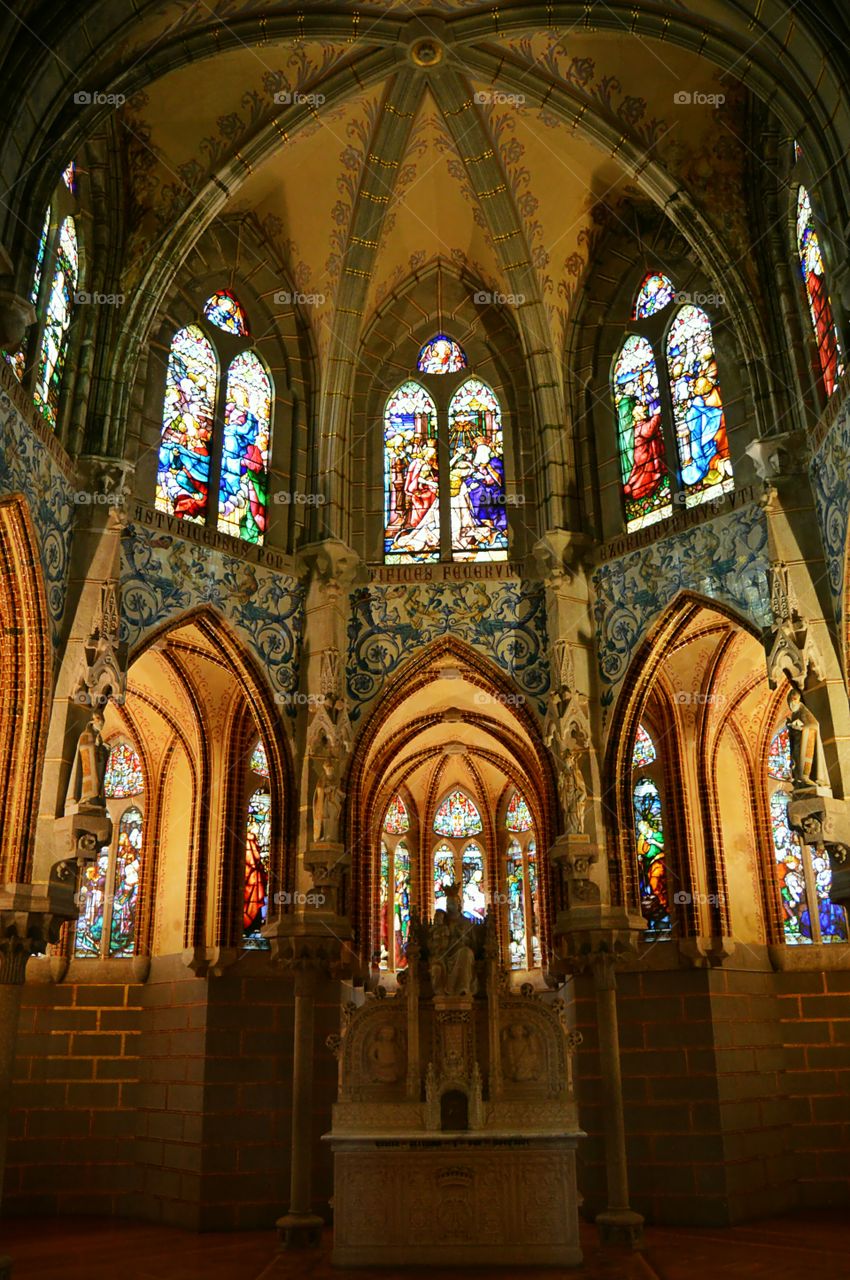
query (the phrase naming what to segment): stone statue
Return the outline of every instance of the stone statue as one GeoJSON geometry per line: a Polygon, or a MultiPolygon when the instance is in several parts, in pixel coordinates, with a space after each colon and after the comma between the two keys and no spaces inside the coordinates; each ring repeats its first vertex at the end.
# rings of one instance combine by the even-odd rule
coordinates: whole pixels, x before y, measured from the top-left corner
{"type": "Polygon", "coordinates": [[[503,1058],[506,1078],[517,1083],[531,1082],[539,1079],[541,1074],[541,1049],[539,1037],[526,1023],[514,1022],[503,1032],[503,1058]]]}
{"type": "Polygon", "coordinates": [[[105,810],[104,784],[109,751],[101,736],[105,718],[99,709],[95,709],[89,722],[79,737],[73,768],[69,799],[76,804],[79,810],[105,810]]]}
{"type": "Polygon", "coordinates": [[[334,762],[330,760],[323,760],[321,764],[322,774],[315,788],[313,798],[313,841],[337,842],[339,838],[339,823],[345,792],[339,787],[334,762]]]}
{"type": "Polygon", "coordinates": [[[566,834],[584,834],[584,820],[587,803],[587,790],[582,773],[574,752],[568,750],[564,755],[563,761],[558,777],[558,789],[564,818],[566,834]]]}
{"type": "Polygon", "coordinates": [[[447,910],[437,910],[428,933],[429,964],[432,988],[435,995],[467,996],[474,995],[477,987],[475,972],[475,953],[468,936],[474,927],[460,914],[458,902],[459,886],[446,886],[447,910]]]}
{"type": "Polygon", "coordinates": [[[392,1025],[384,1025],[378,1029],[367,1052],[367,1058],[370,1065],[372,1080],[382,1083],[395,1083],[399,1079],[401,1072],[396,1031],[392,1025]]]}
{"type": "Polygon", "coordinates": [[[808,788],[826,785],[826,773],[819,722],[812,712],[806,707],[798,690],[792,688],[788,695],[787,704],[790,711],[785,725],[788,731],[793,781],[796,788],[808,788]]]}

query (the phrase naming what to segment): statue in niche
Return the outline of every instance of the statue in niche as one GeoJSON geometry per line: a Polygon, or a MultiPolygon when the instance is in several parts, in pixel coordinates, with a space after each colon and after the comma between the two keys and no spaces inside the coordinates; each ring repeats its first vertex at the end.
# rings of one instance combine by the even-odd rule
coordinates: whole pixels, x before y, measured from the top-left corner
{"type": "Polygon", "coordinates": [[[792,769],[792,775],[795,788],[814,788],[826,785],[826,771],[819,722],[812,712],[806,707],[798,690],[792,687],[787,699],[789,714],[786,720],[792,769]]]}
{"type": "Polygon", "coordinates": [[[460,886],[455,884],[445,887],[446,909],[435,912],[434,920],[430,928],[428,941],[431,982],[435,994],[454,996],[473,996],[478,989],[475,971],[475,953],[471,943],[471,935],[475,926],[462,915],[459,902],[460,886]]]}
{"type": "Polygon", "coordinates": [[[369,1064],[372,1080],[381,1083],[396,1083],[402,1073],[396,1028],[390,1025],[382,1025],[376,1032],[367,1050],[367,1060],[369,1064]]]}
{"type": "Polygon", "coordinates": [[[339,838],[339,822],[345,793],[339,786],[336,766],[333,761],[326,759],[321,762],[321,774],[314,791],[313,800],[313,838],[315,842],[337,842],[339,838]]]}
{"type": "Polygon", "coordinates": [[[584,821],[587,802],[587,790],[581,769],[574,752],[567,750],[564,755],[558,778],[559,796],[564,817],[566,834],[584,834],[584,821]]]}
{"type": "Polygon", "coordinates": [[[69,800],[75,803],[79,810],[105,810],[105,776],[110,750],[103,741],[102,734],[104,723],[103,713],[96,708],[79,738],[73,765],[69,800]]]}
{"type": "Polygon", "coordinates": [[[525,1023],[513,1022],[503,1033],[503,1059],[506,1078],[516,1083],[534,1082],[540,1078],[542,1065],[540,1040],[535,1031],[525,1023]]]}

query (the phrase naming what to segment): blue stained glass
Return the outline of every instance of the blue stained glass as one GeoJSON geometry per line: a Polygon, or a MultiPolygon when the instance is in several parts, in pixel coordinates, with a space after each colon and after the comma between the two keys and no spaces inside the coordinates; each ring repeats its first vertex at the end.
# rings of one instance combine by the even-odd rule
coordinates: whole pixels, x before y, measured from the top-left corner
{"type": "Polygon", "coordinates": [[[133,807],[124,811],[119,824],[110,930],[109,956],[118,958],[132,956],[135,950],[136,922],[142,850],[143,817],[140,809],[133,807]]]}
{"type": "Polygon", "coordinates": [[[379,887],[379,922],[380,944],[380,968],[386,970],[389,966],[389,892],[390,866],[389,853],[386,844],[382,841],[380,856],[379,887]]]}
{"type": "Polygon", "coordinates": [[[112,747],[109,754],[104,782],[104,793],[106,798],[124,798],[134,796],[144,791],[144,780],[140,758],[135,750],[127,743],[121,742],[112,747]]]}
{"type": "Polygon", "coordinates": [[[652,764],[656,759],[656,751],[653,741],[643,725],[639,725],[634,745],[632,760],[632,768],[644,768],[652,764]]]}
{"type": "Polygon", "coordinates": [[[410,860],[408,848],[403,841],[396,846],[394,853],[394,905],[393,909],[394,929],[394,951],[396,968],[401,968],[407,965],[406,947],[409,935],[411,899],[410,860]]]}
{"type": "Polygon", "coordinates": [[[687,508],[734,490],[734,483],[711,324],[705,311],[687,304],[679,310],[670,328],[667,343],[667,359],[681,477],[687,508]]]}
{"type": "Polygon", "coordinates": [[[473,843],[465,848],[462,858],[462,910],[464,915],[477,922],[483,921],[487,913],[487,906],[484,877],[484,859],[483,852],[477,844],[473,843]]]}
{"type": "Polygon", "coordinates": [[[669,278],[659,272],[649,272],[642,283],[636,298],[633,315],[633,319],[644,319],[660,312],[675,299],[675,289],[669,278]]]}
{"type": "Polygon", "coordinates": [[[649,777],[642,777],[636,783],[633,794],[638,866],[638,876],[642,910],[647,922],[647,936],[655,938],[669,937],[671,930],[665,845],[662,818],[661,797],[655,784],[649,777]]]}
{"type": "Polygon", "coordinates": [[[439,471],[437,445],[437,414],[433,399],[418,382],[406,381],[387,400],[384,416],[385,538],[385,563],[431,562],[439,559],[440,542],[439,471]]]}
{"type": "Polygon", "coordinates": [[[522,854],[519,842],[512,840],[507,851],[507,886],[508,944],[510,965],[512,969],[527,969],[527,953],[524,899],[524,880],[522,854]]]}
{"type": "Polygon", "coordinates": [[[672,514],[671,490],[661,420],[661,403],[657,369],[652,347],[645,337],[631,335],[625,340],[612,374],[612,388],[617,423],[618,445],[627,529],[631,531],[646,527],[672,514]]]}
{"type": "Polygon", "coordinates": [[[250,333],[245,312],[241,304],[232,292],[228,290],[223,290],[215,293],[206,303],[204,307],[204,316],[210,323],[223,330],[240,337],[249,337],[250,333]]]}
{"type": "Polygon", "coordinates": [[[465,381],[452,397],[449,407],[450,496],[452,555],[455,561],[498,561],[508,559],[508,539],[502,421],[499,401],[490,387],[479,379],[471,378],[465,381]]]}
{"type": "Polygon", "coordinates": [[[435,910],[446,910],[446,887],[455,883],[454,864],[454,854],[452,848],[443,842],[434,853],[434,884],[435,910]]]}
{"type": "Polygon", "coordinates": [[[228,369],[219,495],[218,530],[254,544],[261,544],[266,527],[267,511],[271,407],[271,382],[259,358],[250,350],[235,356],[228,369]]]}
{"type": "Polygon", "coordinates": [[[791,830],[788,820],[789,793],[777,788],[770,797],[770,809],[775,856],[777,865],[777,876],[784,918],[783,927],[785,942],[792,945],[809,943],[813,941],[811,921],[806,887],[802,847],[791,830]]]}
{"type": "Polygon", "coordinates": [[[210,465],[210,447],[218,374],[217,361],[211,345],[197,325],[190,325],[174,333],[168,358],[156,492],[156,510],[196,523],[204,523],[207,509],[210,465]]]}
{"type": "Polygon", "coordinates": [[[74,955],[79,958],[101,957],[106,901],[106,885],[109,866],[109,850],[102,850],[96,860],[86,863],[83,869],[79,893],[79,912],[75,933],[74,955]]]}
{"type": "Polygon", "coordinates": [[[424,374],[445,374],[459,372],[467,368],[467,359],[463,350],[455,340],[444,334],[437,334],[421,347],[417,361],[417,371],[424,374]]]}
{"type": "Polygon", "coordinates": [[[47,303],[33,399],[50,425],[56,428],[68,339],[78,279],[78,248],[75,224],[73,217],[66,217],[60,228],[56,253],[56,263],[47,303]]]}
{"type": "Polygon", "coordinates": [[[844,371],[843,357],[826,282],[822,253],[808,191],[802,186],[798,189],[797,212],[797,242],[802,274],[806,290],[811,321],[815,335],[824,388],[828,397],[832,395],[844,371]]]}

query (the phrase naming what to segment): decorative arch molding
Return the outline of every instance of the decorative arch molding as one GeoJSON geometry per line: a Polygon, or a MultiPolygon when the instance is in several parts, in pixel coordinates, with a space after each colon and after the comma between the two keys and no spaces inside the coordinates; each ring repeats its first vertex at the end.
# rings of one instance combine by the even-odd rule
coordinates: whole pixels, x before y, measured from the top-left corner
{"type": "Polygon", "coordinates": [[[0,500],[0,687],[4,692],[0,713],[0,872],[3,883],[25,882],[31,877],[34,836],[51,698],[53,656],[50,620],[36,537],[27,503],[20,495],[0,500]]]}
{"type": "MultiPolygon", "coordinates": [[[[381,777],[386,764],[422,729],[442,722],[438,716],[425,716],[394,734],[386,743],[377,764],[369,759],[390,716],[419,690],[433,682],[448,661],[460,671],[462,679],[498,697],[516,696],[512,685],[492,665],[454,636],[438,639],[407,661],[386,687],[356,740],[346,784],[345,839],[347,847],[367,851],[351,868],[350,912],[354,923],[355,944],[366,959],[369,948],[368,932],[371,910],[370,840],[373,834],[375,796],[371,794],[370,776],[381,777]]],[[[506,750],[491,753],[493,762],[512,756],[516,762],[508,776],[531,797],[539,815],[539,846],[543,854],[549,848],[557,828],[557,795],[551,758],[542,741],[536,718],[525,706],[504,702],[527,736],[525,743],[521,736],[490,720],[493,735],[507,740],[506,750]]],[[[440,781],[440,769],[432,777],[421,825],[422,841],[427,843],[440,781]]],[[[541,906],[545,907],[550,897],[544,884],[541,906]]],[[[483,717],[475,716],[462,717],[478,725],[483,717]]],[[[545,882],[545,864],[541,862],[541,882],[545,882]]]]}

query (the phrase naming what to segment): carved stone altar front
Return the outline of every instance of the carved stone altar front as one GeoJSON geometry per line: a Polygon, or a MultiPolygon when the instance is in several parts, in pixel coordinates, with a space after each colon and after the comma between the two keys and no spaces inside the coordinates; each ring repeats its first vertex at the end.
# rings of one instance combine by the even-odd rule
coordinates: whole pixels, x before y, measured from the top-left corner
{"type": "Polygon", "coordinates": [[[460,914],[456,895],[448,891],[448,908],[428,924],[413,920],[407,966],[395,995],[379,991],[345,1010],[342,1034],[329,1042],[339,1059],[339,1100],[334,1108],[332,1132],[326,1136],[334,1151],[334,1264],[341,1266],[559,1266],[580,1264],[575,1159],[579,1131],[572,1082],[573,1035],[566,1028],[563,1004],[552,996],[512,992],[499,966],[495,936],[489,924],[473,924],[460,914]]]}

